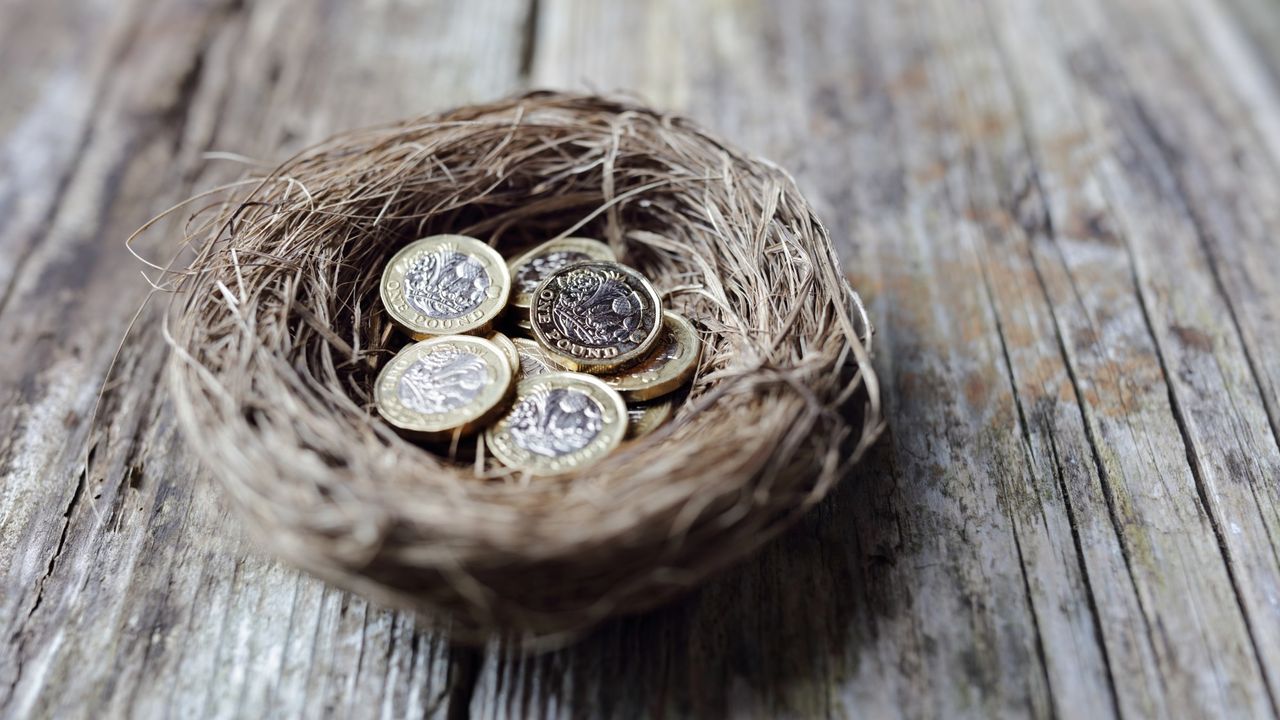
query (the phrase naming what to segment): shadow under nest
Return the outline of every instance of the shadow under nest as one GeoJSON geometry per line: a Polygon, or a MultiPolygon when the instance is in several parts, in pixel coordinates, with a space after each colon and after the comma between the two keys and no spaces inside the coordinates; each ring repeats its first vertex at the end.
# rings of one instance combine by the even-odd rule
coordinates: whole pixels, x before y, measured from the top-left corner
{"type": "Polygon", "coordinates": [[[390,605],[416,610],[470,639],[504,629],[543,639],[575,634],[607,618],[651,608],[750,553],[818,502],[871,441],[879,427],[877,394],[867,355],[870,329],[860,301],[844,279],[826,231],[785,171],[733,149],[689,122],[626,101],[593,96],[537,93],[338,136],[301,153],[208,212],[194,238],[204,243],[185,274],[168,325],[174,352],[167,380],[186,439],[228,492],[265,548],[328,580],[390,605]],[[373,411],[371,396],[376,371],[409,340],[395,330],[378,300],[378,280],[385,262],[408,241],[436,233],[471,234],[506,254],[560,235],[597,236],[653,281],[667,305],[693,321],[705,343],[697,375],[671,421],[579,473],[535,479],[499,466],[466,439],[439,446],[418,446],[396,435],[373,411]],[[860,418],[851,422],[840,407],[861,388],[866,398],[860,418]]]}

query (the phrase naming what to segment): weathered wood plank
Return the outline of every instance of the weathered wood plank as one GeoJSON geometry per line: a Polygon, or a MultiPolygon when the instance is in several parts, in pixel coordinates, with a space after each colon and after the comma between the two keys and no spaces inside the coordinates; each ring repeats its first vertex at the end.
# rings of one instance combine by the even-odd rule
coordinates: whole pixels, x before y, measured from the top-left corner
{"type": "MultiPolygon", "coordinates": [[[[201,157],[208,148],[272,160],[341,128],[375,122],[507,92],[516,85],[527,4],[521,1],[360,7],[285,1],[255,3],[176,1],[119,8],[107,31],[66,57],[42,60],[40,42],[5,46],[6,62],[68,66],[78,87],[102,79],[82,108],[85,141],[70,151],[40,146],[50,173],[12,191],[42,193],[48,228],[24,216],[1,231],[3,251],[24,254],[0,318],[0,381],[8,397],[0,419],[2,578],[0,666],[0,715],[70,717],[319,715],[450,715],[475,655],[451,650],[440,637],[415,631],[413,619],[378,609],[252,552],[241,540],[239,527],[183,450],[156,385],[164,353],[153,321],[125,344],[95,426],[88,426],[99,384],[131,317],[148,290],[122,243],[134,227],[175,201],[240,172],[201,157]],[[65,193],[55,183],[58,162],[68,165],[65,193]],[[86,445],[96,448],[89,471],[85,470],[86,445]]],[[[3,127],[6,149],[34,142],[25,128],[51,122],[45,96],[13,94],[20,101],[3,127]]],[[[175,250],[176,227],[172,224],[145,239],[140,250],[161,261],[175,250]]],[[[69,25],[92,27],[98,10],[88,3],[58,10],[69,25]]],[[[52,144],[75,129],[70,127],[34,141],[52,144]]]]}
{"type": "MultiPolygon", "coordinates": [[[[1096,462],[1094,441],[1083,421],[1074,372],[1062,351],[1062,340],[1055,328],[1055,305],[1046,297],[1034,243],[1045,240],[1044,228],[1062,221],[1047,214],[1037,185],[1037,159],[1025,145],[1025,130],[1009,84],[1001,53],[991,44],[992,31],[982,13],[947,12],[946,5],[933,8],[943,50],[930,73],[937,100],[954,118],[949,127],[961,138],[957,145],[970,150],[953,161],[964,167],[963,186],[971,190],[963,204],[983,269],[982,280],[990,297],[1018,405],[1019,418],[1029,446],[1035,481],[1028,488],[1010,488],[1010,505],[1030,520],[1038,512],[1054,533],[1030,533],[1024,544],[1044,552],[1073,550],[1080,571],[1069,576],[1083,594],[1097,632],[1069,635],[1054,631],[1052,622],[1041,621],[1046,653],[1059,681],[1053,684],[1058,712],[1067,716],[1090,696],[1086,689],[1068,681],[1072,672],[1069,648],[1089,649],[1077,659],[1091,661],[1078,671],[1103,675],[1110,683],[1105,714],[1148,716],[1167,713],[1162,677],[1153,652],[1149,629],[1139,622],[1141,607],[1128,556],[1110,513],[1109,491],[1096,462]],[[1101,654],[1085,641],[1102,644],[1101,654]]],[[[1066,608],[1045,591],[1052,565],[1034,562],[1030,583],[1038,617],[1052,618],[1066,608]]],[[[999,34],[1020,32],[1008,19],[992,11],[999,34]]],[[[1110,285],[1091,278],[1089,287],[1116,292],[1110,285]]],[[[1104,711],[1096,705],[1089,714],[1104,711]]]]}
{"type": "MultiPolygon", "coordinates": [[[[566,0],[344,4],[179,0],[131,5],[24,1],[0,7],[0,64],[30,70],[0,76],[0,155],[11,172],[0,179],[0,384],[7,400],[0,412],[0,715],[73,716],[845,716],[1272,716],[1280,680],[1279,348],[1274,329],[1280,316],[1280,103],[1265,11],[1253,0],[1014,2],[787,3],[780,0],[612,3],[566,0]],[[255,554],[178,440],[155,384],[163,356],[146,327],[125,347],[96,426],[88,426],[98,382],[146,289],[119,241],[166,204],[237,172],[202,158],[208,148],[272,160],[342,128],[500,94],[522,84],[632,89],[659,105],[683,111],[793,170],[839,238],[849,272],[872,303],[890,432],[871,458],[794,532],[684,601],[646,616],[615,621],[566,651],[524,656],[497,642],[482,653],[453,649],[438,635],[255,554]]],[[[142,250],[159,259],[172,249],[173,229],[150,235],[142,250]]]]}
{"type": "MultiPolygon", "coordinates": [[[[1255,82],[1266,92],[1274,93],[1276,88],[1280,86],[1280,12],[1276,12],[1274,2],[1270,0],[1227,0],[1222,4],[1233,14],[1231,18],[1217,17],[1218,27],[1225,31],[1218,37],[1233,45],[1219,49],[1235,57],[1256,55],[1256,62],[1248,62],[1245,68],[1249,73],[1248,82],[1255,82]],[[1248,38],[1248,43],[1239,43],[1242,34],[1248,38]],[[1265,77],[1259,77],[1259,70],[1265,70],[1265,77]]],[[[1193,3],[1191,7],[1199,7],[1220,16],[1222,7],[1216,3],[1193,3]]],[[[1230,83],[1236,85],[1240,78],[1229,78],[1230,83]]]]}
{"type": "Polygon", "coordinates": [[[3,9],[5,21],[0,27],[0,67],[12,69],[0,75],[0,139],[0,168],[0,230],[0,309],[5,305],[14,279],[45,232],[47,221],[60,199],[69,176],[78,161],[90,124],[90,113],[131,26],[135,3],[18,1],[3,9]]]}
{"type": "MultiPolygon", "coordinates": [[[[753,129],[733,134],[796,169],[802,183],[823,205],[837,235],[865,243],[852,263],[884,326],[878,364],[888,382],[893,448],[862,479],[877,486],[847,490],[879,496],[874,503],[854,501],[842,490],[832,504],[832,516],[799,532],[807,552],[765,557],[762,566],[790,568],[776,577],[749,570],[695,599],[691,643],[718,657],[752,657],[708,683],[700,672],[668,678],[666,658],[648,658],[626,675],[679,708],[727,710],[735,699],[725,687],[735,685],[745,704],[810,713],[857,711],[869,714],[1048,713],[1049,697],[1015,535],[999,505],[998,488],[1023,482],[1026,467],[1009,383],[997,365],[1001,351],[978,277],[976,258],[946,227],[956,218],[933,170],[936,147],[911,147],[913,118],[893,115],[887,101],[906,96],[898,83],[917,69],[912,28],[898,25],[891,9],[834,4],[806,12],[773,4],[738,4],[731,16],[700,5],[671,37],[658,21],[631,16],[595,23],[593,3],[554,3],[540,19],[554,38],[561,27],[584,28],[571,42],[563,35],[534,62],[534,79],[566,80],[594,70],[590,82],[601,87],[636,81],[629,58],[666,39],[673,47],[643,55],[657,81],[638,88],[659,104],[681,107],[726,132],[739,122],[753,129]],[[796,613],[848,612],[834,627],[798,618],[746,624],[757,633],[742,637],[743,618],[701,608],[719,598],[738,597],[748,606],[764,605],[792,592],[798,597],[786,608],[796,613]],[[818,658],[840,658],[821,683],[806,685],[787,657],[770,657],[782,631],[818,658]],[[623,42],[599,43],[594,26],[652,28],[655,38],[633,29],[623,42]],[[826,608],[824,598],[866,594],[846,607],[826,608]],[[698,68],[696,76],[670,80],[665,57],[673,68],[698,68]],[[872,575],[872,588],[852,583],[872,575]]],[[[500,662],[487,665],[472,708],[483,714],[532,715],[549,708],[529,702],[565,694],[530,691],[531,686],[577,687],[581,681],[560,671],[563,660],[550,659],[519,674],[500,662]]],[[[1084,596],[1077,591],[1075,627],[1065,633],[1093,633],[1084,596]]],[[[592,639],[592,651],[634,631],[627,625],[592,639]]],[[[1096,673],[1092,682],[1105,707],[1106,678],[1096,673]]]]}
{"type": "MultiPolygon", "coordinates": [[[[1126,402],[1118,407],[1086,395],[1086,405],[1101,416],[1123,414],[1130,433],[1140,421],[1148,438],[1152,427],[1163,428],[1155,453],[1190,458],[1189,474],[1181,468],[1148,491],[1128,479],[1139,469],[1121,452],[1113,486],[1125,486],[1140,521],[1125,528],[1133,549],[1157,554],[1144,560],[1156,567],[1141,571],[1163,587],[1170,584],[1180,563],[1191,593],[1174,589],[1200,606],[1176,626],[1177,599],[1157,596],[1146,600],[1150,623],[1172,634],[1180,625],[1189,636],[1160,650],[1171,675],[1185,675],[1187,680],[1169,691],[1205,708],[1239,705],[1256,713],[1274,711],[1274,697],[1267,683],[1253,680],[1255,672],[1269,672],[1271,643],[1260,642],[1258,632],[1273,633],[1274,612],[1263,609],[1274,594],[1275,556],[1267,525],[1274,523],[1275,507],[1266,477],[1275,477],[1276,448],[1238,336],[1197,236],[1197,224],[1188,216],[1159,148],[1165,142],[1164,115],[1152,115],[1126,84],[1149,75],[1160,64],[1145,52],[1125,63],[1123,50],[1140,44],[1133,35],[1107,38],[1107,33],[1137,27],[1138,17],[1103,17],[1104,8],[1082,6],[1087,12],[1039,32],[1041,40],[1063,42],[1065,63],[1055,75],[1026,77],[1024,89],[1034,87],[1038,99],[1054,88],[1064,93],[1057,107],[1023,96],[1034,134],[1046,145],[1039,150],[1055,179],[1045,183],[1063,209],[1056,230],[1064,262],[1082,268],[1097,265],[1097,250],[1088,244],[1121,245],[1113,263],[1138,286],[1137,307],[1127,311],[1151,338],[1136,349],[1144,356],[1155,354],[1163,381],[1148,393],[1133,387],[1134,373],[1124,364],[1111,371],[1130,386],[1126,402]],[[1198,524],[1213,534],[1198,540],[1201,560],[1188,564],[1179,540],[1198,524]],[[1195,594],[1215,576],[1213,555],[1224,557],[1227,587],[1196,601],[1195,594]],[[1092,189],[1096,196],[1072,199],[1071,185],[1092,189]],[[1088,144],[1105,148],[1109,157],[1092,156],[1088,144]],[[1231,643],[1197,651],[1195,633],[1204,644],[1231,643]],[[1066,23],[1075,23],[1087,32],[1073,32],[1066,23]],[[1063,183],[1065,177],[1084,178],[1084,182],[1063,183]],[[1149,532],[1166,526],[1164,537],[1149,532]]],[[[1061,288],[1061,309],[1071,310],[1067,293],[1082,298],[1095,327],[1116,324],[1120,314],[1112,297],[1090,299],[1078,275],[1061,288]]],[[[1103,357],[1115,358],[1118,342],[1103,335],[1103,357]]],[[[1188,156],[1203,153],[1204,144],[1187,142],[1181,152],[1188,156]]],[[[1076,371],[1088,383],[1087,358],[1076,371]]],[[[1212,93],[1205,87],[1195,103],[1205,103],[1212,93]]],[[[1165,32],[1165,45],[1173,44],[1176,35],[1165,32]]],[[[1101,352],[1090,342],[1086,353],[1101,352]]],[[[1083,328],[1069,328],[1076,338],[1083,328]]]]}
{"type": "MultiPolygon", "coordinates": [[[[1178,10],[1152,3],[1137,14],[1099,24],[1084,16],[1014,3],[983,9],[940,2],[805,9],[741,3],[730,16],[696,3],[677,28],[661,24],[662,4],[608,11],[593,3],[554,2],[544,8],[534,78],[602,87],[627,86],[727,130],[751,119],[737,137],[785,162],[825,208],[881,325],[878,365],[885,383],[891,430],[885,454],[857,477],[896,502],[847,508],[844,488],[829,505],[848,514],[821,529],[824,541],[863,549],[838,560],[820,551],[786,558],[790,573],[771,579],[746,569],[698,597],[680,615],[680,645],[711,646],[715,657],[754,657],[710,683],[705,673],[638,650],[625,677],[660,697],[646,707],[724,711],[745,695],[745,706],[829,713],[833,696],[867,715],[1046,714],[1269,714],[1275,710],[1268,682],[1272,612],[1261,620],[1277,567],[1272,540],[1275,440],[1265,432],[1267,392],[1249,387],[1249,365],[1238,330],[1227,322],[1204,349],[1186,339],[1230,315],[1191,217],[1152,212],[1151,170],[1136,165],[1120,131],[1076,126],[1074,73],[1083,53],[1137,69],[1147,60],[1118,50],[1155,15],[1177,22],[1178,10]],[[844,583],[868,576],[907,619],[885,631],[883,646],[850,648],[827,626],[791,622],[784,629],[818,656],[849,655],[843,671],[801,688],[759,647],[771,645],[771,631],[744,642],[743,619],[702,610],[724,594],[752,605],[774,599],[775,584],[807,598],[860,591],[844,583]],[[892,545],[860,544],[863,525],[891,526],[892,545]],[[602,42],[610,26],[632,29],[621,41],[602,42]],[[1062,41],[1063,36],[1091,39],[1084,51],[1062,41]]],[[[578,669],[573,659],[636,637],[628,623],[604,630],[581,649],[542,660],[487,662],[472,707],[480,715],[570,714],[605,707],[595,664],[578,669]]],[[[846,629],[888,624],[855,601],[846,629]]],[[[1219,209],[1231,199],[1226,180],[1205,206],[1219,209]]],[[[1242,285],[1259,309],[1277,306],[1242,285]]],[[[1157,51],[1168,36],[1146,33],[1157,51]]],[[[1111,113],[1116,97],[1096,98],[1111,113]]]]}

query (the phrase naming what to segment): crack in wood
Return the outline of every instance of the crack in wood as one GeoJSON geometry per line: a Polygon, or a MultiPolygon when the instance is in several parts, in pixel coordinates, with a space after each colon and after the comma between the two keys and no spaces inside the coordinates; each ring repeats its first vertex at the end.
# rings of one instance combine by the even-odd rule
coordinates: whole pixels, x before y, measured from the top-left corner
{"type": "Polygon", "coordinates": [[[481,667],[483,663],[484,651],[458,646],[449,649],[449,679],[447,696],[448,706],[447,720],[466,720],[472,716],[471,709],[472,699],[476,691],[481,667]]]}
{"type": "MultiPolygon", "coordinates": [[[[80,473],[72,495],[62,513],[63,522],[58,540],[42,575],[37,579],[34,600],[25,615],[27,622],[33,617],[43,602],[46,584],[53,575],[63,552],[72,523],[72,517],[83,496],[90,467],[86,465],[85,469],[80,473]]],[[[8,642],[15,645],[15,666],[13,677],[4,694],[0,696],[0,711],[8,706],[18,685],[22,679],[28,639],[28,629],[24,624],[19,624],[8,642]]],[[[97,446],[96,442],[89,451],[89,458],[92,459],[97,446]]]]}
{"type": "MultiPolygon", "coordinates": [[[[1071,396],[1086,438],[1091,461],[1102,492],[1113,535],[1119,547],[1130,589],[1142,610],[1140,615],[1149,652],[1156,654],[1155,639],[1143,603],[1143,595],[1134,572],[1133,560],[1099,442],[1063,330],[1063,321],[1058,317],[1047,281],[1035,253],[1030,253],[1030,260],[1040,295],[1050,316],[1054,340],[1071,388],[1071,396]]],[[[1024,103],[1025,89],[1019,86],[1012,73],[1009,51],[992,26],[990,0],[985,0],[983,7],[998,60],[1002,79],[1012,94],[1022,149],[1031,162],[1028,183],[1040,199],[1041,221],[1030,228],[1022,224],[1030,239],[1041,238],[1056,245],[1058,238],[1038,170],[1039,164],[1024,103]]],[[[1055,471],[1070,521],[1071,533],[1106,671],[1112,706],[1118,717],[1123,715],[1118,686],[1122,679],[1117,676],[1110,655],[1094,589],[1083,549],[1075,504],[1065,482],[1055,433],[1049,433],[1055,471]]],[[[1067,273],[1075,302],[1081,303],[1082,299],[1073,277],[1067,273]]]]}
{"type": "MultiPolygon", "coordinates": [[[[1236,602],[1244,622],[1254,657],[1259,666],[1265,668],[1268,663],[1261,650],[1255,627],[1255,621],[1241,589],[1238,572],[1223,530],[1221,517],[1210,499],[1201,459],[1196,450],[1185,412],[1173,382],[1159,334],[1156,329],[1139,274],[1132,244],[1125,244],[1129,254],[1133,286],[1145,325],[1152,342],[1172,411],[1182,442],[1188,466],[1193,476],[1201,507],[1216,539],[1236,602]]],[[[1182,196],[1183,204],[1181,209],[1190,216],[1189,205],[1176,182],[1176,175],[1173,171],[1177,158],[1169,154],[1173,149],[1142,103],[1133,99],[1134,114],[1140,121],[1166,164],[1164,169],[1173,185],[1173,191],[1182,196]]],[[[1276,689],[1271,686],[1269,677],[1264,671],[1262,678],[1271,706],[1271,713],[1280,717],[1280,707],[1277,703],[1276,689]]],[[[1230,308],[1230,298],[1223,297],[1224,303],[1230,308]]],[[[1256,387],[1261,388],[1261,383],[1254,376],[1256,387]]]]}

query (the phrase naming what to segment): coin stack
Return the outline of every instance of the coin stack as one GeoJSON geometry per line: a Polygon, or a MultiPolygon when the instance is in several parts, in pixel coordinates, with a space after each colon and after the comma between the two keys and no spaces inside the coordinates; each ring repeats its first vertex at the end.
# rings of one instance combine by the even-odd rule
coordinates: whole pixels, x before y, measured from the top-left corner
{"type": "Polygon", "coordinates": [[[403,433],[428,440],[449,439],[482,431],[491,454],[505,465],[539,475],[556,475],[586,466],[611,452],[626,439],[643,436],[667,420],[673,412],[672,393],[692,378],[700,351],[700,338],[685,317],[663,309],[660,295],[640,272],[619,262],[608,245],[593,239],[572,237],[552,240],[507,261],[496,250],[475,238],[459,235],[437,235],[415,241],[398,252],[384,270],[379,292],[389,315],[417,341],[401,350],[380,372],[373,395],[380,415],[403,433]]]}

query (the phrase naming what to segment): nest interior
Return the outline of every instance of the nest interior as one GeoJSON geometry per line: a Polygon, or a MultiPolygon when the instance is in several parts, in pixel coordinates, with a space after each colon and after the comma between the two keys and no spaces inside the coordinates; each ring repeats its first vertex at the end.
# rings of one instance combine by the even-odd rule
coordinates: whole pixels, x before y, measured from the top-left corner
{"type": "Polygon", "coordinates": [[[690,122],[620,99],[543,92],[341,135],[305,151],[201,213],[191,237],[201,242],[167,322],[174,353],[167,379],[186,440],[230,495],[263,546],[315,574],[387,604],[448,618],[461,638],[507,628],[543,638],[580,631],[607,617],[651,608],[755,550],[819,500],[873,438],[878,424],[875,384],[866,355],[871,330],[860,303],[843,276],[826,231],[785,171],[727,145],[690,122]],[[671,422],[575,475],[534,479],[494,464],[472,441],[426,448],[399,437],[372,409],[372,386],[379,367],[408,342],[391,324],[378,299],[378,282],[384,263],[408,241],[440,232],[478,236],[506,254],[560,235],[598,236],[652,280],[667,304],[693,321],[705,343],[698,372],[671,422]]]}

